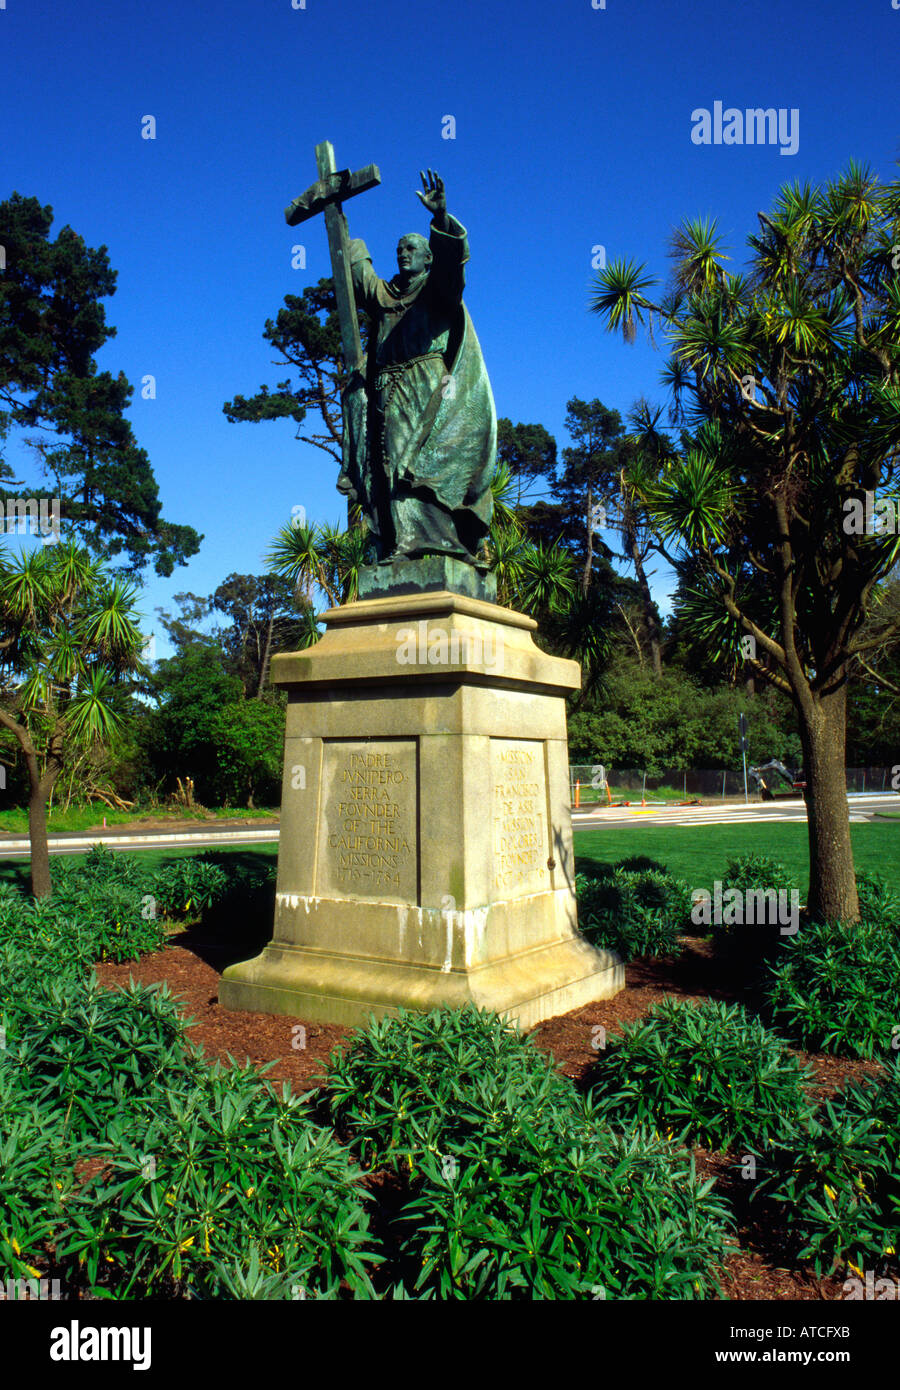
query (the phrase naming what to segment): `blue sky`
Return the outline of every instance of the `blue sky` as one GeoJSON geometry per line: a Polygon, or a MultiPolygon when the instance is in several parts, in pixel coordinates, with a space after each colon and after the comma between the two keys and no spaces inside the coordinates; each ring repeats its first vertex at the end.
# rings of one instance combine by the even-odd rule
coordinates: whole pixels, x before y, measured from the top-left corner
{"type": "Polygon", "coordinates": [[[314,146],[332,139],[339,166],[378,163],[383,184],[346,205],[352,234],[365,237],[380,273],[392,274],[398,234],[427,228],[428,217],[414,194],[420,168],[432,166],[446,179],[449,209],[467,226],[471,247],[467,301],[484,351],[499,415],[545,424],[564,447],[565,402],[574,394],[626,412],[640,394],[659,401],[661,357],[643,338],[627,347],[587,312],[593,246],[664,272],[668,233],[685,215],[715,215],[738,263],[757,216],[785,181],[823,181],[855,157],[892,179],[900,147],[897,111],[900,0],[766,0],[751,6],[731,0],[695,0],[690,6],[642,0],[505,0],[462,1],[338,0],[225,0],[202,4],[124,0],[0,0],[1,197],[16,191],[55,208],[54,236],[68,223],[93,246],[106,245],[119,282],[105,309],[118,334],[99,353],[99,367],[125,373],[136,388],[129,417],[157,475],[165,516],[205,533],[200,554],[166,581],[147,573],[142,605],[148,631],[157,628],[152,609],[183,589],[206,595],[231,571],[260,573],[269,539],[300,504],[311,518],[339,520],[344,512],[329,457],[295,441],[291,423],[228,424],[222,402],[283,378],[260,334],[287,294],[330,274],[324,224],[287,228],[283,208],[315,178],[314,146]],[[783,156],[777,146],[698,146],[691,141],[691,112],[720,100],[727,106],[798,109],[799,150],[783,156]],[[306,246],[307,270],[291,268],[291,247],[306,246]],[[140,381],[155,376],[156,399],[141,400],[140,381]],[[140,138],[145,115],[156,118],[156,140],[140,138]],[[456,139],[442,139],[447,114],[456,118],[456,139]]]}

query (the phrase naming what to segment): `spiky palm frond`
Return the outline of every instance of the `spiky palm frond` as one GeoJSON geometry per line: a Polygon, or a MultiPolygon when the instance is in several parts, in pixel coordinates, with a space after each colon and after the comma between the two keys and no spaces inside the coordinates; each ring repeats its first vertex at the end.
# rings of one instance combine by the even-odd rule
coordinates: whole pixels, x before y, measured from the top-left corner
{"type": "Polygon", "coordinates": [[[650,517],[665,540],[676,540],[687,549],[707,551],[727,541],[736,498],[735,487],[729,474],[712,458],[695,448],[687,452],[676,467],[668,471],[652,494],[647,506],[650,517]]]}
{"type": "Polygon", "coordinates": [[[717,221],[702,218],[684,220],[670,235],[669,254],[675,263],[673,275],[676,288],[692,294],[709,290],[721,283],[723,272],[721,261],[729,259],[722,250],[722,242],[717,231],[717,221]]]}
{"type": "Polygon", "coordinates": [[[143,642],[135,606],[137,595],[135,586],[117,578],[99,594],[97,606],[84,620],[83,629],[84,639],[109,666],[117,671],[136,670],[139,663],[143,642]]]}
{"type": "Polygon", "coordinates": [[[644,267],[619,259],[614,261],[605,269],[598,272],[593,283],[593,292],[589,307],[592,312],[605,316],[607,330],[620,331],[627,342],[633,342],[636,336],[636,324],[644,322],[642,311],[650,311],[653,306],[642,292],[657,282],[654,277],[643,275],[644,267]]]}
{"type": "Polygon", "coordinates": [[[66,730],[80,743],[106,743],[112,741],[121,730],[122,722],[111,702],[114,687],[111,672],[97,665],[89,671],[78,692],[68,706],[65,716],[66,730]]]}
{"type": "Polygon", "coordinates": [[[576,591],[574,560],[569,552],[558,546],[537,542],[524,544],[519,560],[518,579],[516,598],[521,609],[533,616],[563,610],[576,591]]]}
{"type": "Polygon", "coordinates": [[[291,581],[298,590],[308,592],[314,584],[320,586],[335,607],[339,604],[339,596],[326,575],[321,547],[321,528],[313,525],[295,523],[282,527],[274,538],[265,558],[271,572],[291,581]]]}
{"type": "Polygon", "coordinates": [[[515,500],[517,496],[517,483],[506,460],[498,460],[490,483],[493,505],[492,526],[521,535],[523,528],[515,509],[515,500]]]}

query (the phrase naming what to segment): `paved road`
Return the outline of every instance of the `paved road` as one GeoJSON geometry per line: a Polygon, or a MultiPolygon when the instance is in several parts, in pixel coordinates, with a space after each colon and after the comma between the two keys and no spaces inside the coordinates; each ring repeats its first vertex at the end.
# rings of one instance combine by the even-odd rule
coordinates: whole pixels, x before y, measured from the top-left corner
{"type": "MultiPolygon", "coordinates": [[[[715,824],[729,824],[775,822],[806,820],[806,807],[801,797],[776,802],[741,804],[714,803],[698,806],[646,806],[583,808],[572,813],[574,829],[633,826],[639,823],[670,826],[701,826],[715,824]]],[[[895,793],[848,796],[848,803],[851,822],[868,822],[877,811],[891,810],[900,811],[900,795],[895,793]]]]}
{"type": "MultiPolygon", "coordinates": [[[[98,842],[113,850],[127,850],[181,848],[214,848],[226,845],[248,845],[278,842],[280,828],[276,823],[261,827],[254,826],[242,827],[226,826],[218,829],[210,826],[194,829],[172,829],[129,831],[127,827],[113,828],[86,833],[70,832],[49,837],[50,854],[84,853],[98,842]]],[[[28,837],[4,837],[0,838],[0,860],[31,857],[28,837]]]]}

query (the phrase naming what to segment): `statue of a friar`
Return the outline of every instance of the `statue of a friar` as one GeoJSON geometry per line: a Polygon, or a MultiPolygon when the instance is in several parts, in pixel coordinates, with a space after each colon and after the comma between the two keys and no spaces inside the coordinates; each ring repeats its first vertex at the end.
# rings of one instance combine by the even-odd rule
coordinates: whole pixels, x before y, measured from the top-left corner
{"type": "Polygon", "coordinates": [[[371,316],[366,370],[353,372],[344,395],[343,464],[337,487],[359,506],[374,536],[381,561],[440,553],[474,563],[489,526],[492,510],[491,480],[496,456],[496,412],[478,339],[462,297],[469,251],[465,228],[447,212],[444,182],[430,169],[417,196],[432,215],[429,239],[415,232],[402,236],[397,246],[398,273],[388,281],[376,275],[365,243],[355,238],[348,243],[355,304],[371,316]]]}

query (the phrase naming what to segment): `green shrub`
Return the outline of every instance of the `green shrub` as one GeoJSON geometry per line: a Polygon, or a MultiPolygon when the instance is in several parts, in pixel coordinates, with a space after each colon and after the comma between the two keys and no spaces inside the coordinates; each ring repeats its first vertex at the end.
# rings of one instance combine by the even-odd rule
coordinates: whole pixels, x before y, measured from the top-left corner
{"type": "MultiPolygon", "coordinates": [[[[365,1297],[371,1292],[369,1271],[380,1258],[370,1236],[359,1172],[333,1134],[311,1123],[306,1107],[285,1090],[279,1099],[256,1069],[209,1068],[187,1041],[187,1024],[165,986],[104,990],[86,973],[109,922],[142,901],[148,880],[105,851],[92,855],[83,870],[68,865],[52,898],[36,902],[18,895],[0,894],[0,1197],[0,1277],[37,1277],[52,1245],[54,1265],[71,1288],[87,1280],[89,1297],[337,1297],[342,1290],[365,1297]]],[[[205,871],[193,880],[208,888],[219,880],[205,871]]]]}
{"type": "Polygon", "coordinates": [[[310,1123],[305,1107],[287,1091],[277,1098],[258,1070],[209,1068],[186,1042],[186,1025],[165,988],[103,991],[91,980],[63,986],[51,980],[29,997],[30,1012],[20,1017],[0,1055],[0,1266],[15,1276],[33,1271],[52,1242],[56,1266],[70,1286],[87,1280],[92,1296],[235,1296],[236,1280],[252,1279],[253,1251],[262,1262],[266,1294],[335,1297],[341,1284],[364,1295],[371,1289],[367,1269],[377,1262],[356,1169],[332,1134],[310,1123]]]}
{"type": "Polygon", "coordinates": [[[900,898],[889,883],[881,875],[860,873],[856,878],[861,919],[876,925],[886,925],[900,934],[900,898]]]}
{"type": "Polygon", "coordinates": [[[642,955],[661,956],[675,954],[680,950],[678,938],[690,921],[690,895],[687,885],[657,868],[626,868],[623,862],[598,875],[577,874],[575,882],[578,901],[578,918],[581,931],[592,944],[615,951],[626,961],[642,955]]]}
{"type": "Polygon", "coordinates": [[[107,888],[112,885],[132,888],[139,894],[147,889],[150,876],[144,864],[134,856],[114,852],[101,842],[96,842],[81,863],[63,858],[54,861],[52,879],[55,892],[61,893],[73,886],[82,889],[88,887],[107,888]]]}
{"type": "Polygon", "coordinates": [[[4,1066],[0,1051],[0,1284],[7,1279],[41,1277],[35,1262],[43,1259],[45,1242],[50,1239],[58,1222],[59,1192],[70,1182],[73,1160],[60,1153],[60,1145],[54,1141],[54,1116],[44,1108],[24,1103],[11,1067],[4,1066]]]}
{"type": "Polygon", "coordinates": [[[552,1123],[552,1102],[568,1105],[574,1093],[570,1084],[530,1039],[524,1038],[495,1014],[471,1008],[415,1013],[402,1010],[354,1034],[347,1052],[331,1055],[326,1081],[331,1114],[341,1133],[353,1141],[366,1165],[413,1166],[457,1133],[467,1134],[469,1108],[487,1100],[517,1123],[552,1123]]]}
{"type": "Polygon", "coordinates": [[[29,996],[48,981],[73,984],[81,979],[95,958],[93,936],[84,926],[73,928],[61,919],[50,901],[34,902],[23,898],[7,917],[5,903],[0,909],[0,1011],[19,1012],[26,1007],[29,996]]]}
{"type": "Polygon", "coordinates": [[[46,909],[57,925],[55,929],[69,939],[79,935],[92,961],[109,960],[123,962],[160,948],[164,944],[165,934],[152,901],[152,879],[142,864],[132,856],[117,854],[101,844],[92,847],[83,864],[62,861],[54,865],[52,895],[46,909]]]}
{"type": "Polygon", "coordinates": [[[590,1073],[591,1097],[606,1120],[615,1126],[644,1123],[714,1149],[728,1148],[734,1143],[763,1142],[812,1110],[804,1088],[810,1075],[789,1052],[783,1042],[739,1006],[711,1000],[695,1005],[665,998],[642,1019],[625,1027],[621,1036],[612,1037],[590,1073]]]}
{"type": "Polygon", "coordinates": [[[615,867],[628,871],[635,872],[652,871],[664,875],[670,874],[667,867],[659,861],[644,855],[628,856],[617,862],[615,867]]]}
{"type": "Polygon", "coordinates": [[[898,985],[900,978],[900,937],[868,919],[853,925],[805,922],[797,936],[786,941],[782,959],[771,969],[767,1000],[774,1022],[798,1045],[806,1049],[867,1058],[882,1056],[891,1049],[894,1031],[900,1024],[898,985]]]}
{"type": "Polygon", "coordinates": [[[73,985],[50,980],[28,997],[28,1012],[13,1029],[0,1065],[13,1069],[22,1098],[63,1112],[65,1134],[86,1139],[114,1117],[146,1103],[156,1104],[161,1094],[174,1086],[180,1074],[195,1068],[195,1054],[186,1046],[186,1024],[166,986],[136,986],[132,981],[126,989],[102,990],[94,978],[73,985]]]}
{"type": "Polygon", "coordinates": [[[879,1084],[850,1085],[822,1107],[821,1112],[765,1154],[764,1178],[754,1196],[769,1197],[786,1207],[790,1224],[802,1243],[800,1257],[811,1259],[820,1275],[842,1262],[870,1268],[888,1263],[896,1267],[900,1240],[900,1063],[894,1059],[879,1084]]]}
{"type": "Polygon", "coordinates": [[[173,861],[157,873],[152,885],[159,913],[173,920],[197,918],[206,912],[227,895],[229,888],[229,875],[217,864],[201,857],[190,857],[173,861]]]}
{"type": "Polygon", "coordinates": [[[469,1008],[387,1018],[353,1037],[348,1053],[331,1059],[327,1081],[332,1112],[346,1137],[370,1162],[389,1165],[400,1180],[404,1203],[392,1224],[406,1285],[417,1297],[490,1298],[659,1297],[695,1299],[714,1289],[712,1270],[724,1256],[728,1213],[707,1185],[698,1184],[687,1154],[644,1133],[622,1137],[599,1125],[592,1109],[538,1049],[494,1015],[469,1008]]]}
{"type": "MultiPolygon", "coordinates": [[[[782,935],[777,910],[767,913],[773,920],[736,923],[713,923],[712,934],[715,951],[718,955],[738,962],[754,972],[762,970],[766,961],[771,960],[787,937],[782,935]]],[[[741,892],[743,904],[748,904],[748,894],[767,894],[767,907],[774,905],[770,894],[776,894],[775,904],[779,903],[778,894],[785,893],[788,907],[793,903],[799,905],[799,899],[790,897],[797,889],[796,880],[784,864],[767,856],[751,853],[728,860],[722,882],[722,897],[733,891],[741,892]]]]}
{"type": "Polygon", "coordinates": [[[234,1297],[241,1279],[251,1278],[254,1265],[275,1278],[265,1285],[281,1297],[336,1297],[343,1281],[352,1294],[365,1297],[373,1291],[368,1271],[380,1259],[368,1231],[367,1195],[359,1184],[361,1173],[331,1133],[310,1122],[307,1103],[284,1086],[280,1096],[271,1090],[258,1069],[214,1066],[198,1070],[190,1090],[168,1090],[153,1111],[109,1127],[103,1170],[89,1181],[68,1211],[68,1229],[58,1242],[56,1259],[82,1267],[93,1289],[120,1298],[157,1296],[234,1297]]]}
{"type": "Polygon", "coordinates": [[[569,1128],[560,1115],[552,1132],[538,1134],[526,1127],[496,1143],[489,1114],[482,1111],[465,1141],[452,1140],[443,1156],[427,1155],[413,1198],[400,1213],[397,1224],[405,1233],[401,1249],[417,1297],[429,1292],[441,1298],[533,1299],[538,1298],[699,1299],[717,1292],[715,1273],[728,1254],[730,1217],[724,1201],[712,1194],[713,1182],[698,1183],[693,1161],[684,1151],[641,1130],[620,1135],[598,1126],[569,1128]]]}
{"type": "Polygon", "coordinates": [[[744,891],[765,889],[770,888],[791,890],[797,887],[796,879],[782,862],[764,855],[750,853],[730,859],[727,864],[723,881],[723,889],[738,889],[744,891]]]}

